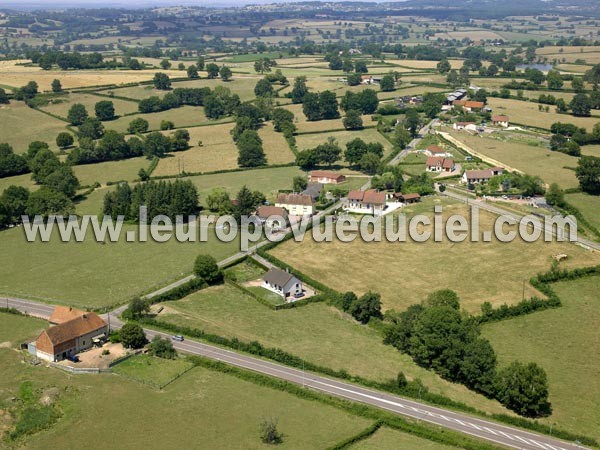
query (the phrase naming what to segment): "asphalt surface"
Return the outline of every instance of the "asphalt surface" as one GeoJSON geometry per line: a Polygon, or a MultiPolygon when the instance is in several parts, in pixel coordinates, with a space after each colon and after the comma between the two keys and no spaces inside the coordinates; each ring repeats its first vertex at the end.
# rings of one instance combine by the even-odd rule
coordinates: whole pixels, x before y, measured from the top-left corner
{"type": "MultiPolygon", "coordinates": [[[[348,400],[362,403],[468,435],[499,445],[511,448],[533,450],[566,450],[584,447],[547,436],[492,422],[465,414],[435,407],[390,394],[373,390],[345,382],[325,377],[229,350],[191,340],[181,342],[173,341],[174,347],[179,351],[208,358],[241,368],[285,380],[310,389],[348,400]]],[[[28,300],[13,298],[0,298],[1,306],[9,306],[36,317],[48,318],[54,306],[28,300]]],[[[146,334],[150,339],[156,335],[169,338],[170,334],[145,328],[146,334]]],[[[118,328],[122,324],[112,312],[110,318],[112,328],[118,328]]]]}
{"type": "MultiPolygon", "coordinates": [[[[441,194],[468,204],[477,206],[481,209],[491,212],[495,214],[510,217],[518,222],[526,215],[516,213],[490,203],[484,201],[480,199],[478,200],[446,190],[441,194]]],[[[541,240],[546,233],[553,235],[555,235],[560,232],[565,236],[566,241],[568,238],[568,234],[563,228],[553,227],[540,218],[541,222],[541,226],[535,226],[535,228],[542,231],[541,240]]],[[[600,251],[600,244],[584,238],[577,235],[577,243],[591,249],[600,251]]]]}

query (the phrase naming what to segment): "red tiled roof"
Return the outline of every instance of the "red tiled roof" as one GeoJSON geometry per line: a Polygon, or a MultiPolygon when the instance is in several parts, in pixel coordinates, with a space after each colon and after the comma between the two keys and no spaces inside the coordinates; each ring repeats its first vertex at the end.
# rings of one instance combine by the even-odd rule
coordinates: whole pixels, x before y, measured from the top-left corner
{"type": "Polygon", "coordinates": [[[65,306],[56,306],[54,310],[49,319],[49,322],[53,324],[61,324],[83,315],[85,314],[85,311],[65,306]]]}
{"type": "Polygon", "coordinates": [[[41,333],[40,337],[45,334],[52,345],[56,346],[66,342],[71,341],[77,338],[105,327],[107,324],[101,317],[94,313],[90,312],[58,325],[49,328],[41,333]]]}
{"type": "Polygon", "coordinates": [[[454,167],[454,163],[453,159],[450,158],[444,159],[441,167],[450,169],[454,167]]]}
{"type": "Polygon", "coordinates": [[[509,121],[509,117],[505,115],[499,115],[495,116],[492,116],[492,121],[495,122],[507,122],[509,121]]]}
{"type": "Polygon", "coordinates": [[[427,147],[427,150],[432,153],[445,153],[445,150],[442,148],[436,145],[431,145],[427,147]]]}
{"type": "Polygon", "coordinates": [[[427,167],[433,167],[442,166],[444,161],[444,157],[430,156],[432,157],[428,157],[426,163],[427,167]]]}
{"type": "Polygon", "coordinates": [[[467,108],[472,108],[481,109],[485,106],[483,102],[473,101],[467,101],[464,106],[467,108]]]}
{"type": "Polygon", "coordinates": [[[324,178],[337,179],[335,180],[345,177],[344,175],[330,171],[327,171],[317,170],[315,171],[311,171],[310,173],[310,177],[324,178]]]}
{"type": "Polygon", "coordinates": [[[278,207],[270,205],[263,205],[258,207],[257,213],[258,217],[262,219],[266,219],[270,216],[281,216],[285,218],[288,216],[286,209],[282,207],[278,207]]]}
{"type": "Polygon", "coordinates": [[[353,190],[349,192],[347,197],[349,200],[353,200],[362,201],[362,200],[364,196],[364,192],[360,190],[353,190]]]}
{"type": "Polygon", "coordinates": [[[386,196],[384,192],[380,192],[374,189],[370,189],[364,192],[363,202],[374,204],[384,204],[386,199],[386,196]]]}

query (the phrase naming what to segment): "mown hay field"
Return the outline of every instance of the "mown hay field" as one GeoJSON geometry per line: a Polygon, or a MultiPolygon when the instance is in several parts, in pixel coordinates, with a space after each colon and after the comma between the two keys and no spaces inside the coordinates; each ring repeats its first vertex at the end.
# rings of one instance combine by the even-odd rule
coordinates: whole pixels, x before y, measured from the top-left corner
{"type": "MultiPolygon", "coordinates": [[[[544,242],[525,243],[519,239],[509,243],[491,242],[472,242],[468,239],[461,243],[452,243],[446,239],[442,242],[435,242],[431,239],[423,243],[412,242],[398,243],[379,242],[365,243],[358,238],[349,244],[338,241],[317,243],[306,235],[303,242],[287,241],[271,250],[273,255],[315,279],[339,291],[354,290],[358,295],[370,290],[381,293],[384,310],[393,309],[402,311],[412,304],[421,302],[432,291],[448,288],[456,291],[460,297],[462,307],[468,311],[478,313],[482,303],[488,301],[497,306],[503,303],[512,304],[521,301],[525,285],[525,297],[540,295],[528,282],[529,278],[540,272],[549,271],[554,254],[563,253],[569,255],[569,260],[563,265],[570,268],[600,264],[600,256],[570,243],[544,242]],[[492,269],[489,261],[494,261],[494,267],[503,269],[492,269]]],[[[470,221],[469,212],[466,206],[435,198],[430,198],[417,205],[403,208],[402,213],[433,215],[433,205],[438,203],[444,206],[444,217],[454,214],[462,215],[470,221]]],[[[493,230],[494,215],[480,211],[480,231],[493,230]]]]}

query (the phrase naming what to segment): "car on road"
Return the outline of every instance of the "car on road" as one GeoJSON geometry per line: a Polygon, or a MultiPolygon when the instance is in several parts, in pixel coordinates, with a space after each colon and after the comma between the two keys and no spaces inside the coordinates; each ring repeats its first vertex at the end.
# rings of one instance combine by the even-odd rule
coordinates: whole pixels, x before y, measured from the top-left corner
{"type": "Polygon", "coordinates": [[[173,340],[181,342],[184,341],[184,337],[180,335],[174,335],[171,337],[172,339],[173,340]]]}

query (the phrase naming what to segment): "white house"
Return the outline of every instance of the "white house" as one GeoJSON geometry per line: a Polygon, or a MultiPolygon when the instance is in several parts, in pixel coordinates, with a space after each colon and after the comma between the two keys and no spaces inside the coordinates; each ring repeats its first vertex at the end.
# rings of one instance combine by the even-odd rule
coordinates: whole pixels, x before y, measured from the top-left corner
{"type": "Polygon", "coordinates": [[[450,158],[447,158],[435,156],[433,157],[428,157],[426,163],[426,167],[427,171],[431,172],[448,173],[453,172],[455,168],[454,160],[450,158]]]}
{"type": "Polygon", "coordinates": [[[492,116],[492,125],[504,127],[505,128],[509,126],[509,117],[505,115],[494,115],[496,116],[492,116]]]}
{"type": "Polygon", "coordinates": [[[343,207],[346,211],[356,213],[363,214],[382,215],[386,207],[386,195],[384,192],[380,192],[374,189],[370,189],[366,191],[356,190],[350,191],[344,203],[343,207]]]}
{"type": "Polygon", "coordinates": [[[312,197],[306,194],[279,194],[274,205],[277,207],[285,208],[290,215],[297,216],[314,215],[315,203],[312,197]]]}
{"type": "Polygon", "coordinates": [[[303,293],[303,287],[301,281],[290,273],[278,268],[271,268],[263,277],[263,282],[262,287],[276,293],[281,296],[289,302],[294,301],[303,293]]]}
{"type": "Polygon", "coordinates": [[[452,157],[452,154],[451,154],[447,151],[439,146],[435,145],[430,145],[424,150],[424,154],[428,156],[435,157],[440,157],[447,158],[452,157]]]}

